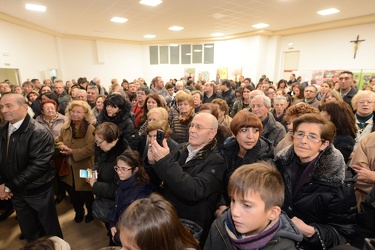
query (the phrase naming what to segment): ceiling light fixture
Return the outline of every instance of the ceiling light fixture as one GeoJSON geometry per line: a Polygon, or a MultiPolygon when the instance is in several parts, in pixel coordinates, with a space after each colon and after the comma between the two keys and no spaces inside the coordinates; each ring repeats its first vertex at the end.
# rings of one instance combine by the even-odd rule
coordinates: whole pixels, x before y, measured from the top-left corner
{"type": "Polygon", "coordinates": [[[270,24],[263,23],[259,23],[251,26],[254,28],[259,29],[265,28],[270,26],[268,25],[270,24]]]}
{"type": "Polygon", "coordinates": [[[192,51],[196,52],[202,52],[202,50],[198,49],[196,49],[192,51]]]}
{"type": "Polygon", "coordinates": [[[178,47],[180,45],[176,44],[170,44],[170,47],[178,47]]]}
{"type": "Polygon", "coordinates": [[[211,36],[218,37],[225,35],[222,33],[212,33],[211,36]]]}
{"type": "Polygon", "coordinates": [[[25,8],[28,10],[41,12],[45,12],[46,10],[46,6],[41,5],[29,4],[25,4],[25,8]]]}
{"type": "Polygon", "coordinates": [[[109,21],[117,23],[124,23],[128,21],[128,19],[119,17],[114,17],[109,21]]]}
{"type": "Polygon", "coordinates": [[[164,1],[160,0],[142,0],[138,3],[145,5],[152,6],[156,6],[162,3],[164,1]]]}
{"type": "Polygon", "coordinates": [[[211,45],[206,45],[203,47],[208,48],[213,48],[215,46],[211,45]]]}
{"type": "Polygon", "coordinates": [[[157,37],[155,36],[157,35],[150,34],[146,34],[145,36],[144,34],[144,38],[149,38],[149,39],[157,37]]]}
{"type": "Polygon", "coordinates": [[[331,9],[328,9],[317,11],[318,14],[323,16],[328,15],[334,14],[340,12],[338,9],[334,8],[329,8],[331,9]]]}
{"type": "Polygon", "coordinates": [[[168,28],[169,30],[176,31],[180,31],[184,29],[184,27],[178,26],[172,26],[168,28]]]}

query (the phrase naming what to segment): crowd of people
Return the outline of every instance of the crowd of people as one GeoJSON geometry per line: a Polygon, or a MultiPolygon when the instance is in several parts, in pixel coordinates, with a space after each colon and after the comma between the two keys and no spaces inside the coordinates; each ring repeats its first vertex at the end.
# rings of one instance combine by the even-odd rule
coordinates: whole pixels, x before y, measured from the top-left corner
{"type": "Polygon", "coordinates": [[[68,82],[32,79],[17,87],[6,81],[0,83],[0,149],[0,198],[4,211],[0,216],[2,221],[16,211],[22,237],[28,241],[25,250],[39,244],[51,245],[64,242],[56,208],[68,195],[75,213],[74,221],[89,223],[95,219],[102,221],[107,229],[110,246],[122,246],[128,249],[339,249],[362,249],[366,238],[375,237],[375,163],[373,154],[375,130],[375,77],[360,91],[350,71],[342,71],[337,78],[337,83],[327,79],[321,84],[303,82],[292,73],[289,81],[281,79],[275,86],[265,75],[255,84],[251,79],[241,76],[237,82],[231,80],[209,81],[200,80],[195,82],[192,78],[172,79],[165,84],[160,76],[153,78],[149,86],[142,77],[129,83],[125,78],[121,84],[114,78],[107,91],[97,76],[89,82],[85,76],[68,82]]]}

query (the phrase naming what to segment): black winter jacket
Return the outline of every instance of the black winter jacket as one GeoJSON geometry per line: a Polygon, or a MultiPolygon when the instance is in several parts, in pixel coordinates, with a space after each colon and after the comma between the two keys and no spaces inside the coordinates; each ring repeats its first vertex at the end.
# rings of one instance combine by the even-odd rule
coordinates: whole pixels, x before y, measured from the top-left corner
{"type": "Polygon", "coordinates": [[[322,249],[322,243],[328,249],[340,244],[344,244],[353,236],[355,229],[356,199],[355,199],[353,182],[344,182],[346,167],[342,154],[331,144],[324,150],[320,154],[311,175],[311,181],[302,186],[298,193],[293,195],[291,175],[292,177],[292,167],[297,156],[294,152],[294,144],[282,150],[276,158],[276,165],[283,177],[285,185],[285,199],[283,209],[288,215],[291,218],[295,216],[299,218],[309,225],[314,227],[317,232],[310,238],[304,238],[302,244],[305,249],[322,249]]]}
{"type": "Polygon", "coordinates": [[[94,183],[92,191],[95,195],[102,198],[106,198],[115,201],[115,193],[118,186],[118,180],[119,182],[118,174],[114,171],[114,167],[116,164],[116,158],[121,154],[127,149],[129,148],[128,144],[126,140],[122,134],[114,147],[113,147],[107,152],[102,151],[99,147],[98,151],[98,155],[96,157],[96,161],[93,169],[98,171],[98,180],[94,183]]]}
{"type": "Polygon", "coordinates": [[[20,194],[36,194],[47,189],[51,185],[51,181],[55,175],[55,170],[51,163],[54,152],[54,142],[51,132],[46,129],[27,114],[19,129],[13,132],[10,138],[8,154],[6,153],[7,149],[7,145],[8,123],[0,127],[0,146],[1,150],[0,161],[0,184],[5,183],[5,186],[9,187],[15,195],[20,194]]]}
{"type": "Polygon", "coordinates": [[[171,153],[158,161],[154,165],[145,167],[151,178],[156,175],[164,182],[164,186],[161,192],[175,207],[180,218],[187,219],[193,221],[208,231],[213,219],[213,214],[222,186],[223,175],[226,167],[224,160],[215,148],[216,140],[214,139],[200,150],[191,160],[185,163],[188,156],[187,143],[178,145],[180,146],[172,155],[171,153]]]}
{"type": "MultiPolygon", "coordinates": [[[[232,137],[221,149],[221,153],[224,158],[226,162],[227,166],[224,177],[223,194],[225,201],[226,205],[229,205],[229,198],[227,192],[227,188],[230,176],[234,173],[233,172],[240,166],[236,166],[236,161],[237,155],[239,151],[239,145],[236,138],[232,137]]],[[[274,159],[274,154],[273,144],[264,137],[260,137],[256,145],[252,149],[247,151],[242,161],[242,165],[254,163],[258,161],[270,161],[274,159]]],[[[218,205],[224,205],[223,203],[218,205]]]]}
{"type": "Polygon", "coordinates": [[[136,128],[132,119],[131,106],[130,102],[126,101],[126,107],[120,110],[120,111],[117,115],[113,117],[109,117],[107,114],[106,110],[104,109],[98,114],[97,118],[97,122],[96,126],[104,122],[111,122],[117,125],[121,132],[123,134],[129,145],[132,150],[136,150],[138,147],[139,136],[138,131],[136,128]]]}

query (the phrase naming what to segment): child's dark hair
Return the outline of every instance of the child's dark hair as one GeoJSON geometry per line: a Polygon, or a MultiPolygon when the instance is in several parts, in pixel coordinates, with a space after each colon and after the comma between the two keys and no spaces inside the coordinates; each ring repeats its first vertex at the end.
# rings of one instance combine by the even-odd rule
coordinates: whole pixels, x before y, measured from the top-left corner
{"type": "Polygon", "coordinates": [[[134,151],[129,149],[130,150],[125,150],[122,154],[117,157],[117,161],[122,161],[126,163],[131,167],[133,173],[138,166],[138,170],[135,174],[137,178],[136,179],[136,184],[140,184],[144,182],[149,182],[149,177],[146,172],[144,166],[143,162],[140,155],[138,151],[134,151]]]}

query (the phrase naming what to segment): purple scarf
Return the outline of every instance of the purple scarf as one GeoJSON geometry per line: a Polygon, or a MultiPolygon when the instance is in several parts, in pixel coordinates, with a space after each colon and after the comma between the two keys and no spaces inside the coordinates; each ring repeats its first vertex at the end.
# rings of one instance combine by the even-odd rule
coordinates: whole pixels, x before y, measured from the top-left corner
{"type": "Polygon", "coordinates": [[[226,217],[225,226],[226,230],[231,241],[234,249],[243,250],[253,250],[258,249],[263,247],[274,237],[277,232],[279,228],[279,223],[280,225],[279,218],[277,221],[271,222],[269,226],[265,230],[259,234],[243,238],[243,236],[235,230],[235,227],[232,220],[230,210],[229,210],[226,217]]]}

